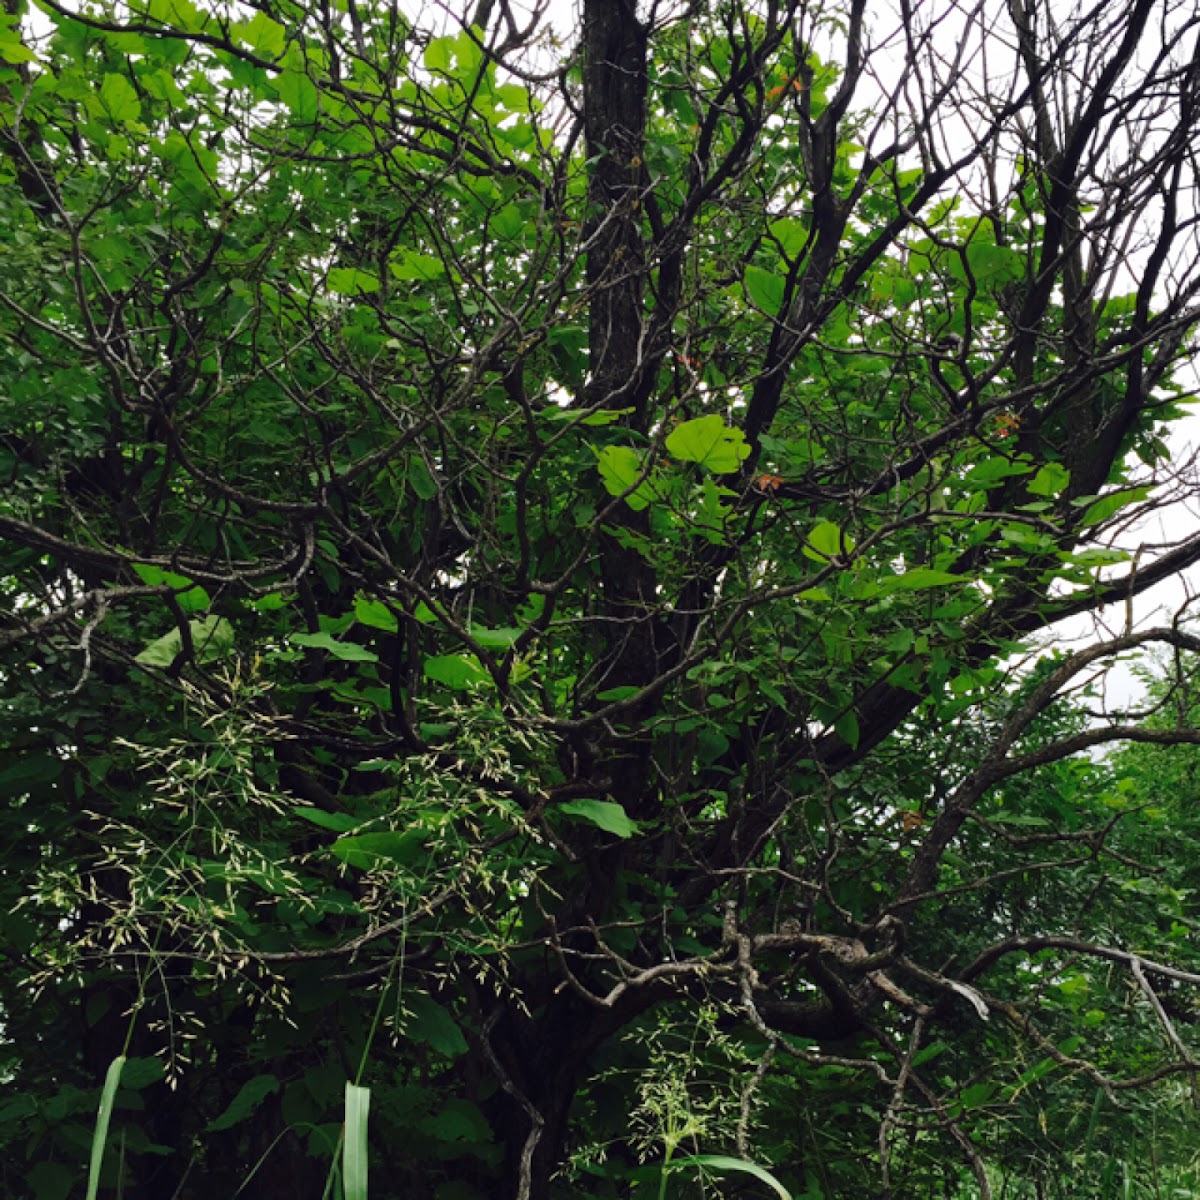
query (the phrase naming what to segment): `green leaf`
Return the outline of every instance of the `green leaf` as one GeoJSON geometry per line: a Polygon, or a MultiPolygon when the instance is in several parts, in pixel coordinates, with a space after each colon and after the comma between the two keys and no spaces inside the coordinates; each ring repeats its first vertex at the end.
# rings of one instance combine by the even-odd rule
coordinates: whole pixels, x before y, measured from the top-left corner
{"type": "Polygon", "coordinates": [[[281,1083],[274,1074],[260,1074],[246,1082],[223,1113],[206,1125],[206,1132],[217,1132],[231,1128],[251,1116],[268,1096],[279,1091],[281,1083]]]}
{"type": "Polygon", "coordinates": [[[614,410],[597,410],[582,418],[581,424],[591,427],[601,427],[616,423],[624,416],[633,411],[632,407],[614,410]]]}
{"type": "Polygon", "coordinates": [[[109,1126],[119,1084],[126,1059],[123,1055],[115,1057],[108,1067],[101,1097],[92,1139],[86,1196],[86,1200],[96,1200],[100,1184],[100,1179],[109,1126]]]}
{"type": "MultiPolygon", "coordinates": [[[[468,1100],[453,1097],[442,1107],[421,1120],[417,1127],[421,1134],[438,1143],[467,1143],[481,1148],[492,1144],[493,1134],[488,1122],[475,1104],[468,1100]]],[[[447,1200],[468,1200],[466,1192],[457,1195],[444,1191],[447,1200]]],[[[476,1200],[478,1193],[471,1192],[469,1200],[476,1200]]]]}
{"type": "Polygon", "coordinates": [[[475,655],[465,654],[452,654],[448,655],[426,657],[424,664],[424,676],[455,690],[467,690],[488,682],[491,678],[488,672],[484,669],[475,655]]]}
{"type": "Polygon", "coordinates": [[[404,1024],[404,1034],[430,1046],[440,1054],[449,1059],[456,1059],[467,1052],[468,1044],[459,1026],[447,1008],[423,993],[414,993],[406,998],[405,1003],[411,1014],[404,1024]]]}
{"type": "Polygon", "coordinates": [[[293,644],[306,648],[326,650],[336,659],[351,662],[379,662],[378,655],[366,648],[353,643],[339,641],[327,632],[322,631],[315,633],[295,633],[290,635],[288,640],[293,644]]]}
{"type": "Polygon", "coordinates": [[[337,832],[346,832],[355,828],[363,823],[363,819],[347,813],[329,812],[322,809],[310,806],[296,806],[291,810],[293,814],[317,826],[337,832]]]}
{"type": "Polygon", "coordinates": [[[279,75],[275,82],[280,99],[299,122],[308,123],[314,120],[319,110],[319,93],[315,84],[304,72],[296,70],[286,70],[279,75]]]}
{"type": "Polygon", "coordinates": [[[20,41],[20,28],[10,28],[0,25],[0,60],[14,64],[29,62],[35,59],[35,54],[20,41]]]}
{"type": "Polygon", "coordinates": [[[51,783],[61,775],[64,769],[64,762],[50,754],[29,754],[21,757],[9,765],[0,769],[0,791],[4,791],[7,801],[20,796],[28,796],[38,785],[51,783]]]}
{"type": "Polygon", "coordinates": [[[1128,562],[1132,559],[1130,552],[1109,547],[1090,547],[1083,550],[1061,553],[1060,558],[1066,563],[1087,568],[1092,568],[1128,562]]]}
{"type": "Polygon", "coordinates": [[[138,121],[141,115],[141,105],[136,91],[125,75],[115,74],[106,74],[102,81],[99,94],[102,105],[114,122],[121,124],[127,124],[138,121]]]}
{"type": "Polygon", "coordinates": [[[380,290],[380,281],[375,274],[356,268],[331,268],[328,273],[327,282],[329,289],[336,294],[350,296],[373,293],[380,290]]]}
{"type": "Polygon", "coordinates": [[[470,635],[479,646],[489,650],[508,650],[522,634],[522,629],[514,627],[491,628],[475,625],[471,625],[469,629],[470,635]]]}
{"type": "MultiPolygon", "coordinates": [[[[993,285],[1022,278],[1026,268],[1025,258],[1011,248],[984,241],[975,241],[967,246],[966,257],[977,284],[993,285]]],[[[965,274],[961,270],[961,261],[954,264],[958,269],[954,274],[961,277],[965,274]]]]}
{"type": "MultiPolygon", "coordinates": [[[[581,387],[587,371],[589,338],[587,328],[575,325],[553,327],[547,334],[546,344],[555,366],[557,377],[571,388],[581,387]]],[[[569,410],[560,410],[565,412],[568,419],[574,416],[569,410]]],[[[552,419],[552,410],[546,409],[546,415],[552,419]]]]}
{"type": "Polygon", "coordinates": [[[25,1180],[31,1189],[36,1200],[68,1200],[78,1181],[79,1170],[77,1166],[69,1166],[63,1163],[43,1161],[34,1164],[25,1175],[25,1180]]]}
{"type": "Polygon", "coordinates": [[[896,592],[925,590],[939,587],[963,584],[970,581],[966,577],[930,568],[919,567],[897,576],[885,577],[879,581],[880,592],[886,594],[896,592]]]}
{"type": "Polygon", "coordinates": [[[347,1082],[345,1086],[345,1123],[343,1153],[343,1172],[342,1179],[344,1200],[367,1200],[368,1190],[368,1120],[370,1096],[370,1089],[347,1082]]]}
{"type": "Polygon", "coordinates": [[[258,612],[273,612],[285,609],[290,601],[289,595],[283,592],[270,592],[251,601],[250,606],[258,612]]]}
{"type": "MultiPolygon", "coordinates": [[[[229,621],[222,617],[211,615],[203,619],[189,621],[188,626],[196,663],[202,664],[220,659],[232,652],[234,642],[233,629],[229,621]]],[[[148,645],[133,660],[143,666],[167,668],[175,662],[183,648],[183,637],[177,626],[148,645]]]]}
{"type": "Polygon", "coordinates": [[[198,32],[205,23],[205,17],[191,0],[149,0],[146,10],[150,18],[169,26],[177,27],[184,31],[191,32],[198,32]]]}
{"type": "Polygon", "coordinates": [[[999,455],[993,455],[984,459],[971,468],[964,477],[964,483],[973,489],[986,490],[999,486],[1006,479],[1031,472],[1033,468],[1033,463],[1026,458],[1013,460],[999,455]]]}
{"type": "Polygon", "coordinates": [[[603,830],[622,838],[630,838],[638,832],[639,824],[629,818],[622,805],[614,802],[583,798],[566,802],[558,806],[558,811],[581,818],[597,826],[603,830]]]}
{"type": "Polygon", "coordinates": [[[754,304],[768,315],[773,317],[779,314],[786,288],[786,278],[780,274],[754,266],[746,267],[745,280],[746,290],[754,304]]]}
{"type": "MultiPolygon", "coordinates": [[[[1081,527],[1085,527],[1103,522],[1123,508],[1145,499],[1151,493],[1152,485],[1139,486],[1114,492],[1102,497],[1087,505],[1080,522],[1081,527]]],[[[1086,503],[1077,500],[1077,504],[1086,503]]]]}
{"type": "Polygon", "coordinates": [[[1059,464],[1052,462],[1043,466],[1028,486],[1029,490],[1032,494],[1046,496],[1055,496],[1062,492],[1070,483],[1070,472],[1059,464]]]}
{"type": "Polygon", "coordinates": [[[1052,827],[1052,822],[1046,818],[1031,814],[1008,813],[1002,811],[989,818],[994,822],[1018,827],[1039,828],[1052,827]]]}
{"type": "Polygon", "coordinates": [[[736,472],[742,461],[750,455],[750,448],[741,429],[728,427],[718,415],[709,415],[679,423],[665,441],[666,450],[677,459],[698,463],[715,474],[736,472]]]}
{"type": "Polygon", "coordinates": [[[448,74],[452,63],[456,39],[452,36],[442,36],[429,41],[424,54],[424,64],[429,71],[436,74],[448,74]]]}
{"type": "Polygon", "coordinates": [[[285,27],[268,16],[265,12],[258,11],[252,19],[242,25],[239,30],[239,38],[256,53],[267,58],[275,58],[282,54],[286,46],[287,35],[285,27]]]}
{"type": "Polygon", "coordinates": [[[127,1059],[121,1072],[120,1083],[121,1088],[138,1091],[159,1081],[164,1077],[164,1065],[161,1059],[153,1057],[127,1059]]]}
{"type": "Polygon", "coordinates": [[[340,838],[329,847],[333,854],[351,867],[367,870],[386,865],[408,865],[423,855],[426,835],[422,830],[410,830],[405,832],[391,831],[353,835],[340,838]]]}
{"type": "Polygon", "coordinates": [[[409,458],[407,466],[407,482],[419,499],[425,501],[432,500],[438,493],[438,485],[432,476],[427,465],[418,454],[409,458]]]}
{"type": "Polygon", "coordinates": [[[801,548],[804,556],[819,562],[826,562],[852,553],[855,545],[853,538],[845,534],[837,525],[824,520],[812,529],[806,544],[801,548]]]}
{"type": "Polygon", "coordinates": [[[852,711],[848,711],[836,720],[834,727],[836,733],[852,750],[857,749],[860,739],[860,727],[856,714],[852,711]]]}
{"type": "Polygon", "coordinates": [[[32,61],[37,57],[32,51],[17,41],[1,41],[0,46],[0,60],[12,64],[18,64],[32,61]]]}
{"type": "Polygon", "coordinates": [[[995,1094],[997,1089],[995,1084],[985,1082],[969,1086],[962,1090],[959,1097],[961,1105],[965,1109],[979,1107],[989,1102],[995,1094]]]}
{"type": "Polygon", "coordinates": [[[810,228],[806,222],[789,216],[773,221],[769,226],[770,233],[778,242],[783,254],[792,259],[803,250],[810,237],[810,228]]]}
{"type": "Polygon", "coordinates": [[[460,80],[474,86],[479,71],[485,60],[485,54],[479,40],[482,31],[476,27],[472,29],[463,29],[454,39],[455,56],[458,68],[455,76],[460,80]]]}
{"type": "Polygon", "coordinates": [[[218,156],[198,138],[186,136],[174,129],[163,141],[161,150],[164,161],[170,165],[172,177],[187,190],[207,202],[212,201],[218,167],[218,156]]]}
{"type": "Polygon", "coordinates": [[[1040,1061],[1019,1075],[1009,1087],[1015,1092],[1025,1089],[1031,1084],[1052,1073],[1057,1069],[1058,1063],[1052,1058],[1047,1058],[1040,1061]]]}
{"type": "Polygon", "coordinates": [[[938,1057],[950,1048],[947,1042],[937,1042],[929,1045],[920,1050],[912,1059],[912,1067],[922,1066],[938,1057]]]}
{"type": "Polygon", "coordinates": [[[397,632],[399,625],[398,618],[384,602],[371,599],[359,592],[356,596],[354,610],[355,620],[361,624],[388,632],[397,632]]]}
{"type": "MultiPolygon", "coordinates": [[[[11,1128],[13,1123],[35,1116],[38,1111],[38,1104],[34,1097],[27,1092],[20,1092],[0,1105],[0,1128],[11,1128]]],[[[95,1023],[89,1020],[89,1026],[95,1023]]]]}
{"type": "Polygon", "coordinates": [[[634,449],[622,446],[607,446],[597,454],[597,467],[606,490],[615,497],[635,488],[625,499],[630,507],[636,511],[646,508],[656,495],[648,480],[638,483],[643,471],[643,459],[634,449]]]}
{"type": "Polygon", "coordinates": [[[731,1171],[747,1174],[761,1181],[769,1187],[783,1200],[792,1200],[791,1194],[778,1179],[764,1168],[746,1160],[723,1155],[711,1155],[705,1154],[676,1158],[663,1165],[663,1171],[673,1171],[691,1167],[703,1167],[718,1171],[731,1171]]]}
{"type": "Polygon", "coordinates": [[[189,613],[207,610],[211,605],[211,600],[206,590],[185,576],[168,571],[151,564],[133,563],[132,570],[149,586],[166,586],[177,590],[176,600],[183,611],[189,613]]]}
{"type": "Polygon", "coordinates": [[[1090,989],[1090,982],[1086,975],[1076,974],[1060,981],[1057,985],[1059,992],[1066,997],[1078,1000],[1087,995],[1090,989]]]}
{"type": "Polygon", "coordinates": [[[404,250],[388,263],[389,273],[398,281],[432,281],[446,274],[446,266],[443,260],[436,256],[411,250],[404,250]]]}

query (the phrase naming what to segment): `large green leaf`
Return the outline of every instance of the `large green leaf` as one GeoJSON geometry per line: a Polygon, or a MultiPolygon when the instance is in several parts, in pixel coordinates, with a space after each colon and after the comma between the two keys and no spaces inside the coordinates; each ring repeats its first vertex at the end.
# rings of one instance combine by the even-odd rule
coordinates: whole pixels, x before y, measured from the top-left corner
{"type": "Polygon", "coordinates": [[[70,1200],[70,1196],[78,1181],[78,1169],[61,1162],[40,1161],[32,1165],[25,1174],[25,1181],[31,1189],[36,1200],[70,1200]]]}
{"type": "Polygon", "coordinates": [[[792,1200],[791,1194],[778,1179],[764,1168],[752,1162],[730,1156],[705,1154],[688,1156],[673,1159],[663,1167],[663,1171],[674,1171],[692,1167],[699,1167],[722,1172],[733,1172],[747,1174],[766,1184],[782,1200],[792,1200]]]}
{"type": "Polygon", "coordinates": [[[361,593],[356,596],[354,610],[355,619],[361,624],[389,632],[396,632],[399,626],[398,618],[389,606],[381,601],[371,599],[361,593]]]}
{"type": "Polygon", "coordinates": [[[273,59],[283,53],[286,44],[287,34],[285,27],[260,10],[238,30],[241,38],[256,53],[273,59]]]}
{"type": "Polygon", "coordinates": [[[812,529],[802,550],[805,556],[818,562],[826,562],[850,554],[855,546],[854,539],[832,522],[824,521],[819,523],[812,529]]]}
{"type": "Polygon", "coordinates": [[[489,628],[478,625],[472,625],[469,632],[474,641],[483,648],[491,650],[506,650],[512,647],[513,643],[518,639],[522,631],[517,627],[497,628],[489,628]]]}
{"type": "Polygon", "coordinates": [[[923,590],[966,583],[968,579],[962,576],[932,568],[918,567],[899,575],[885,577],[879,581],[880,590],[884,593],[923,590]]]}
{"type": "Polygon", "coordinates": [[[291,112],[298,122],[311,122],[318,114],[320,94],[314,83],[304,71],[296,70],[285,70],[276,79],[276,85],[280,98],[291,112]]]}
{"type": "Polygon", "coordinates": [[[426,837],[424,831],[411,830],[406,832],[390,831],[352,835],[340,838],[329,847],[332,853],[348,865],[364,871],[387,865],[409,865],[422,855],[426,837]]]}
{"type": "Polygon", "coordinates": [[[414,250],[404,250],[388,264],[389,271],[393,278],[400,281],[429,281],[437,279],[446,274],[446,265],[442,258],[414,250]]]}
{"type": "Polygon", "coordinates": [[[1117,490],[1090,502],[1085,499],[1076,501],[1076,505],[1086,505],[1080,524],[1085,527],[1101,523],[1122,509],[1146,498],[1152,490],[1148,485],[1117,490]]]}
{"type": "Polygon", "coordinates": [[[423,993],[415,993],[406,998],[405,1004],[411,1015],[404,1021],[404,1034],[426,1044],[448,1059],[455,1059],[468,1051],[468,1045],[458,1024],[447,1008],[423,993]]]}
{"type": "MultiPolygon", "coordinates": [[[[219,616],[211,615],[200,620],[192,620],[187,623],[196,662],[202,664],[218,660],[232,652],[234,643],[233,628],[229,621],[219,616]]],[[[166,668],[173,664],[183,650],[183,637],[178,626],[149,644],[134,659],[141,665],[166,668]]]]}
{"type": "Polygon", "coordinates": [[[237,1094],[221,1114],[208,1123],[205,1130],[210,1133],[229,1129],[249,1118],[268,1096],[278,1092],[280,1088],[280,1081],[275,1075],[263,1073],[255,1076],[242,1085],[237,1094]]]}
{"type": "Polygon", "coordinates": [[[629,493],[625,498],[631,509],[638,510],[646,508],[656,496],[650,481],[644,478],[644,465],[642,457],[633,449],[623,446],[607,446],[597,454],[597,467],[606,490],[613,496],[629,493]]]}
{"type": "Polygon", "coordinates": [[[205,589],[185,576],[164,569],[152,564],[134,563],[131,569],[149,586],[165,585],[176,590],[175,599],[183,611],[189,613],[207,610],[211,605],[211,599],[205,589]]]}
{"type": "Polygon", "coordinates": [[[698,463],[715,474],[736,472],[751,450],[741,430],[726,425],[720,416],[710,415],[682,422],[675,427],[666,439],[666,449],[674,457],[681,460],[698,463]]]}
{"type": "Polygon", "coordinates": [[[301,805],[292,809],[293,814],[300,818],[320,827],[338,832],[347,832],[362,824],[362,818],[354,816],[348,813],[328,812],[319,808],[301,805]]]}
{"type": "Polygon", "coordinates": [[[113,73],[105,75],[101,83],[99,95],[104,108],[113,121],[123,125],[138,120],[141,114],[141,107],[136,90],[125,76],[113,73]]]}
{"type": "Polygon", "coordinates": [[[139,1091],[163,1079],[165,1071],[162,1059],[149,1057],[127,1059],[121,1072],[120,1081],[121,1088],[139,1091]]]}
{"type": "Polygon", "coordinates": [[[311,649],[320,649],[329,652],[334,658],[349,662],[379,662],[379,656],[365,647],[352,643],[340,641],[327,632],[321,631],[314,633],[295,633],[290,635],[289,641],[295,645],[311,649]]]}
{"type": "Polygon", "coordinates": [[[1046,496],[1056,496],[1070,484],[1070,472],[1060,464],[1052,462],[1044,465],[1029,484],[1029,490],[1032,494],[1046,496]]]}
{"type": "Polygon", "coordinates": [[[332,268],[328,275],[328,285],[331,291],[339,295],[354,296],[373,293],[380,290],[380,281],[376,275],[358,268],[332,268]]]}
{"type": "Polygon", "coordinates": [[[753,303],[770,316],[776,316],[779,312],[785,292],[786,281],[783,275],[754,266],[749,266],[746,270],[745,279],[746,289],[753,303]]]}
{"type": "Polygon", "coordinates": [[[638,823],[630,819],[621,805],[614,802],[585,798],[565,802],[557,806],[560,812],[578,817],[606,831],[622,838],[632,838],[638,831],[638,823]]]}
{"type": "Polygon", "coordinates": [[[451,654],[426,657],[424,664],[424,672],[425,676],[454,690],[468,690],[490,682],[491,677],[481,664],[476,656],[471,654],[451,654]]]}

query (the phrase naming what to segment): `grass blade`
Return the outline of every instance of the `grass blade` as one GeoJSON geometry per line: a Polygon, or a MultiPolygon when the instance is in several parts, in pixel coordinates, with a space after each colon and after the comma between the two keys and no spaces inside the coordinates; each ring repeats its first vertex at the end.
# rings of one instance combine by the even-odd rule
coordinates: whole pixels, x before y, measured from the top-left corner
{"type": "Polygon", "coordinates": [[[86,1200],[95,1200],[98,1192],[101,1170],[111,1116],[125,1060],[125,1055],[115,1057],[107,1071],[99,1107],[92,1141],[91,1154],[86,1200]]]}
{"type": "Polygon", "coordinates": [[[345,1097],[345,1131],[343,1151],[343,1200],[367,1200],[368,1168],[368,1154],[367,1131],[370,1089],[347,1082],[345,1097]]]}
{"type": "Polygon", "coordinates": [[[690,1166],[700,1166],[719,1171],[733,1171],[748,1174],[758,1179],[770,1187],[783,1200],[791,1200],[791,1195],[783,1185],[769,1172],[755,1163],[729,1156],[702,1154],[673,1160],[668,1164],[664,1164],[664,1170],[674,1170],[690,1166]]]}

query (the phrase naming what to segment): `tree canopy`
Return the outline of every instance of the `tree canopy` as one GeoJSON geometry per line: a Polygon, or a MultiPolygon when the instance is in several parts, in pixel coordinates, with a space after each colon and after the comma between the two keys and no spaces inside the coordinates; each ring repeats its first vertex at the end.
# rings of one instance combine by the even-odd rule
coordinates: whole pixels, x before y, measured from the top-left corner
{"type": "Polygon", "coordinates": [[[44,1200],[80,1194],[104,1072],[124,1057],[99,1183],[121,1197],[328,1196],[338,1187],[345,1083],[369,1089],[368,1156],[375,1196],[469,1197],[1087,1195],[1200,1179],[1177,1104],[1196,1086],[1195,708],[1186,609],[1150,628],[1134,622],[1134,598],[1200,560],[1200,536],[1139,547],[1138,519],[1194,486],[1163,437],[1190,400],[1199,291],[1200,9],[1174,0],[871,3],[866,0],[583,0],[574,23],[502,0],[408,12],[381,0],[4,0],[0,53],[0,785],[7,796],[0,853],[0,1188],[44,1200]],[[1143,709],[1105,702],[1108,666],[1155,645],[1167,656],[1143,709]],[[1095,637],[1056,649],[1053,630],[1090,613],[1095,637]]]}

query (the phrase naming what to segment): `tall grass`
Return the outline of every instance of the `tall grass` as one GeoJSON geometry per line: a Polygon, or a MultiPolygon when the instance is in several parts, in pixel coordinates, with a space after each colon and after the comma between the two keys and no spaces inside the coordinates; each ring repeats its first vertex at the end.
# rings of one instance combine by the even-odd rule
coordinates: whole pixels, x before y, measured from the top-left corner
{"type": "Polygon", "coordinates": [[[105,1082],[102,1092],[92,1140],[86,1200],[96,1200],[100,1181],[101,1170],[111,1117],[122,1072],[126,1059],[123,1054],[114,1058],[107,1071],[105,1082]]]}
{"type": "MultiPolygon", "coordinates": [[[[347,1082],[345,1094],[345,1111],[341,1150],[341,1172],[342,1200],[368,1200],[368,1121],[370,1089],[347,1082]]],[[[121,1055],[113,1059],[107,1071],[92,1136],[86,1200],[97,1200],[110,1123],[126,1057],[121,1055]]],[[[335,1154],[334,1173],[337,1167],[335,1154]]]]}

